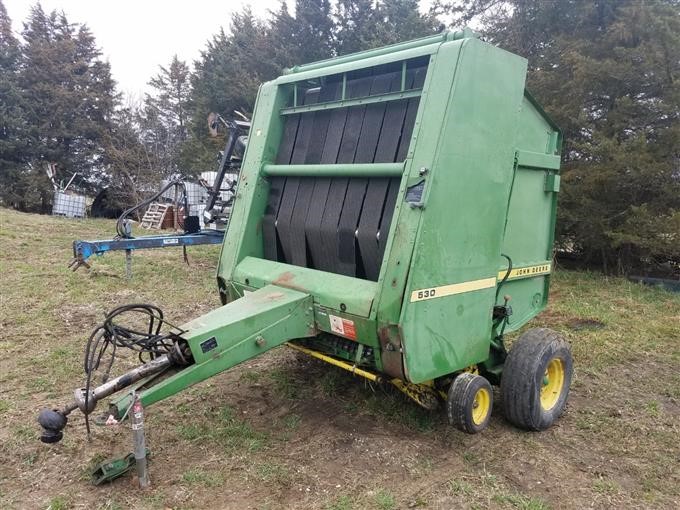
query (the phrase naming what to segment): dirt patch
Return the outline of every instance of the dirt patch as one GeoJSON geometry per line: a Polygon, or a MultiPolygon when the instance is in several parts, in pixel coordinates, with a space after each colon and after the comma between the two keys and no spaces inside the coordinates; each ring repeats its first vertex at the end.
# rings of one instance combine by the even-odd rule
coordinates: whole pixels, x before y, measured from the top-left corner
{"type": "Polygon", "coordinates": [[[588,330],[596,330],[604,328],[605,324],[601,321],[597,319],[589,318],[575,318],[567,321],[567,326],[571,329],[575,331],[588,330]]]}

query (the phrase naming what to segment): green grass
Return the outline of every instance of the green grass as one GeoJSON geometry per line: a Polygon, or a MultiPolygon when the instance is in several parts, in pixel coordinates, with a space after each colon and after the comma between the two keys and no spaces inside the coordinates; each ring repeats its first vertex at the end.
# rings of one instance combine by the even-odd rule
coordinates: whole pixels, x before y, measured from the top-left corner
{"type": "Polygon", "coordinates": [[[47,510],[68,510],[71,506],[66,498],[62,496],[58,496],[51,498],[46,509],[47,510]]]}
{"type": "Polygon", "coordinates": [[[250,370],[247,370],[242,373],[240,378],[244,381],[250,383],[255,383],[259,382],[261,378],[261,374],[258,372],[250,370]]]}
{"type": "Polygon", "coordinates": [[[233,410],[228,406],[224,406],[207,414],[201,420],[197,420],[195,416],[186,423],[177,426],[177,434],[183,439],[197,443],[201,443],[207,440],[213,442],[228,451],[246,451],[255,452],[265,447],[268,441],[267,435],[255,430],[248,422],[235,418],[233,410]]]}
{"type": "Polygon", "coordinates": [[[298,428],[301,420],[300,416],[296,414],[290,414],[283,418],[283,423],[286,429],[290,430],[294,430],[298,428]]]}
{"type": "Polygon", "coordinates": [[[600,478],[593,483],[593,489],[597,492],[601,494],[615,494],[619,492],[620,486],[614,481],[604,478],[600,478]]]}
{"type": "Polygon", "coordinates": [[[389,490],[381,489],[377,491],[374,497],[375,504],[379,510],[394,510],[396,507],[396,501],[394,496],[389,490]]]}
{"type": "Polygon", "coordinates": [[[165,494],[161,491],[157,491],[150,494],[144,494],[142,500],[144,504],[151,508],[156,509],[162,509],[166,508],[165,501],[165,494]]]}
{"type": "Polygon", "coordinates": [[[539,499],[517,494],[495,494],[492,499],[494,502],[520,510],[548,510],[549,508],[546,503],[539,499]]]}
{"type": "Polygon", "coordinates": [[[207,487],[216,487],[221,486],[224,482],[224,477],[219,473],[211,472],[198,468],[193,468],[186,471],[182,474],[182,482],[191,485],[201,485],[207,487]]]}
{"type": "Polygon", "coordinates": [[[680,317],[680,296],[657,288],[647,287],[619,278],[608,278],[595,273],[559,272],[554,277],[555,286],[549,312],[537,320],[562,332],[571,340],[575,358],[592,373],[597,373],[616,363],[637,362],[641,353],[663,362],[680,362],[680,344],[671,340],[680,336],[680,321],[672,319],[680,317]],[[605,324],[601,329],[574,329],[574,322],[584,319],[594,319],[605,324]]]}
{"type": "Polygon", "coordinates": [[[322,393],[323,394],[328,397],[332,397],[336,395],[344,380],[339,370],[329,370],[322,375],[318,381],[318,384],[322,393]]]}
{"type": "Polygon", "coordinates": [[[269,372],[268,375],[272,382],[272,387],[275,392],[282,397],[288,399],[294,399],[298,398],[300,391],[299,381],[296,380],[293,374],[284,368],[278,368],[269,372]]]}
{"type": "Polygon", "coordinates": [[[494,474],[484,471],[480,477],[462,477],[449,480],[446,487],[449,494],[465,500],[482,503],[480,508],[487,508],[491,506],[503,508],[512,508],[520,510],[549,510],[550,506],[540,498],[530,496],[519,492],[509,487],[507,483],[494,474]]]}
{"type": "Polygon", "coordinates": [[[272,482],[278,485],[286,486],[290,485],[292,478],[290,471],[286,466],[274,461],[266,461],[260,463],[255,466],[255,472],[257,479],[263,482],[272,482]]]}
{"type": "Polygon", "coordinates": [[[436,419],[434,414],[423,409],[396,390],[389,388],[387,393],[366,391],[366,396],[359,408],[383,420],[394,421],[410,429],[420,432],[431,432],[434,428],[436,419]]]}
{"type": "Polygon", "coordinates": [[[326,504],[324,507],[325,510],[353,510],[355,507],[354,502],[352,497],[347,495],[340,495],[334,499],[331,503],[326,504]]]}
{"type": "Polygon", "coordinates": [[[426,413],[397,391],[388,391],[313,359],[303,361],[283,348],[266,353],[254,363],[228,371],[148,409],[146,422],[153,490],[143,494],[125,479],[107,487],[91,487],[83,474],[89,459],[120,456],[131,451],[129,428],[93,428],[92,442],[85,439],[82,415],[71,416],[62,443],[55,447],[39,444],[35,414],[43,407],[64,405],[82,381],[81,354],[86,337],[108,309],[132,301],[158,304],[170,320],[179,324],[220,306],[214,276],[219,246],[190,249],[191,266],[183,264],[180,250],[150,250],[133,254],[133,279],[126,280],[122,253],[94,258],[91,271],[67,269],[73,239],[104,238],[113,233],[113,221],[75,221],[0,210],[0,418],[0,456],[14,461],[0,465],[0,508],[125,508],[202,508],[217,507],[363,509],[435,507],[543,510],[550,507],[604,505],[615,507],[674,508],[680,495],[677,461],[680,451],[677,403],[680,397],[680,295],[593,273],[560,271],[553,275],[549,308],[526,327],[546,326],[560,331],[570,341],[576,362],[570,405],[556,427],[543,433],[526,433],[508,425],[497,405],[488,430],[474,437],[450,429],[443,413],[426,413]]]}
{"type": "Polygon", "coordinates": [[[448,489],[452,494],[459,495],[468,496],[474,493],[473,487],[467,482],[463,480],[454,479],[448,482],[448,489]]]}
{"type": "Polygon", "coordinates": [[[115,499],[109,499],[101,503],[96,507],[96,510],[124,510],[125,507],[115,499]]]}

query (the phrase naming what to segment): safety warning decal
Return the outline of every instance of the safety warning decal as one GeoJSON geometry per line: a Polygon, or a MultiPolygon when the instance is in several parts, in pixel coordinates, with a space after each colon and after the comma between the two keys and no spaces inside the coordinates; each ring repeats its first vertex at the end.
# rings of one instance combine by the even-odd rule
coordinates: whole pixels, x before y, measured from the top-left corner
{"type": "Polygon", "coordinates": [[[356,341],[356,331],[355,326],[353,321],[348,319],[329,314],[330,323],[331,331],[335,333],[351,339],[356,341]]]}

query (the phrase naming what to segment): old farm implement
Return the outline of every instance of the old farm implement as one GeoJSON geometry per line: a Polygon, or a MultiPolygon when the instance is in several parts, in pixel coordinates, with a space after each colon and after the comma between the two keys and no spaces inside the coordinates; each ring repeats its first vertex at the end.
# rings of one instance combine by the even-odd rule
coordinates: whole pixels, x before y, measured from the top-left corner
{"type": "Polygon", "coordinates": [[[214,113],[208,119],[210,132],[216,136],[220,124],[226,128],[226,145],[221,153],[220,162],[212,183],[203,183],[207,199],[200,213],[203,218],[191,214],[191,205],[188,200],[187,183],[181,179],[171,180],[164,184],[158,192],[123,212],[116,223],[116,236],[110,239],[88,240],[73,240],[73,258],[69,265],[74,271],[83,266],[89,267],[88,259],[94,255],[100,256],[111,251],[125,251],[127,276],[131,276],[131,257],[134,250],[157,248],[182,247],[186,258],[186,247],[222,243],[224,234],[223,228],[228,222],[231,211],[233,194],[251,122],[242,114],[235,112],[241,119],[226,119],[214,113]],[[168,234],[132,236],[131,216],[145,210],[141,223],[142,227],[157,229],[162,228],[168,209],[172,210],[174,218],[169,218],[176,232],[168,234]],[[222,228],[208,229],[201,226],[202,221],[206,225],[212,223],[222,228]],[[182,231],[177,231],[181,225],[182,231]]]}
{"type": "Polygon", "coordinates": [[[522,429],[547,429],[563,413],[571,381],[572,361],[568,344],[555,331],[534,328],[521,335],[507,353],[503,336],[520,328],[544,308],[548,298],[561,145],[561,134],[525,89],[526,60],[479,40],[467,31],[448,33],[294,68],[259,89],[250,135],[217,273],[217,285],[223,306],[176,328],[164,323],[160,310],[147,304],[116,309],[93,334],[86,357],[87,386],[76,390],[74,401],[62,409],[41,412],[44,442],[59,441],[70,411],[92,412],[98,402],[120,391],[108,408],[112,417],[121,418],[131,406],[133,389],[146,407],[283,344],[368,379],[394,385],[427,409],[443,403],[452,424],[469,433],[485,429],[492,411],[492,384],[499,385],[505,418],[522,429]],[[113,347],[136,349],[144,363],[119,377],[108,378],[113,347]],[[148,325],[137,329],[124,325],[124,315],[135,312],[147,317],[148,325]],[[107,363],[106,378],[96,387],[90,375],[107,363]]]}

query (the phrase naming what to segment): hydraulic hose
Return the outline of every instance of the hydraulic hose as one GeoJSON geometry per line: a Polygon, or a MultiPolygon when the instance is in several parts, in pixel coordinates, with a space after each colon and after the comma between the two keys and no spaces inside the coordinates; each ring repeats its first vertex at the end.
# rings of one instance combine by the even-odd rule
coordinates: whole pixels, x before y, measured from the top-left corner
{"type": "Polygon", "coordinates": [[[130,214],[148,205],[161,196],[169,189],[174,186],[179,187],[182,191],[185,214],[189,214],[188,201],[185,183],[182,180],[174,179],[164,186],[158,192],[132,207],[124,211],[117,220],[116,225],[116,230],[118,238],[133,238],[125,229],[124,222],[130,214]]]}

